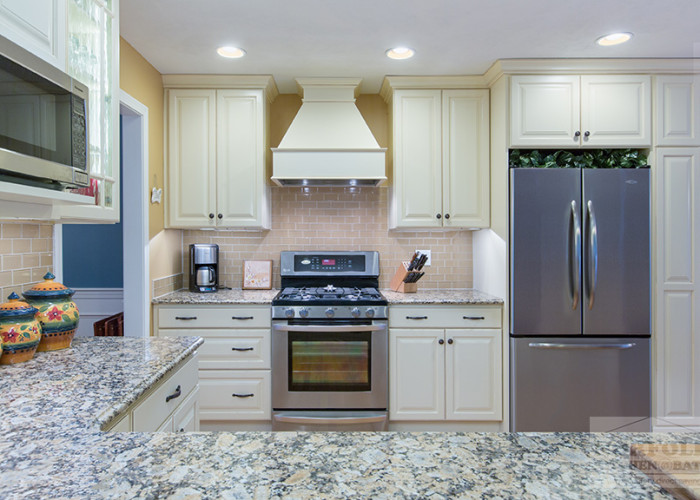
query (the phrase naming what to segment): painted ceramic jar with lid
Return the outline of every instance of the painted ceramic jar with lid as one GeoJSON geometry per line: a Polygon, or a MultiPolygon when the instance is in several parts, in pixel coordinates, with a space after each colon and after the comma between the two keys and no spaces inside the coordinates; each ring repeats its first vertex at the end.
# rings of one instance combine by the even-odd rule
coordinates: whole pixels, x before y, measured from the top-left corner
{"type": "Polygon", "coordinates": [[[41,343],[39,344],[38,351],[52,351],[66,348],[70,346],[78,325],[79,317],[79,310],[71,298],[75,292],[62,284],[55,282],[55,276],[50,272],[43,276],[44,281],[34,286],[23,294],[27,302],[38,309],[36,316],[41,325],[42,335],[41,343]]]}
{"type": "Polygon", "coordinates": [[[14,292],[8,297],[8,301],[0,306],[0,336],[2,340],[2,353],[0,357],[0,364],[13,364],[27,361],[33,357],[41,339],[40,325],[36,317],[37,309],[25,302],[21,301],[19,296],[14,292]]]}

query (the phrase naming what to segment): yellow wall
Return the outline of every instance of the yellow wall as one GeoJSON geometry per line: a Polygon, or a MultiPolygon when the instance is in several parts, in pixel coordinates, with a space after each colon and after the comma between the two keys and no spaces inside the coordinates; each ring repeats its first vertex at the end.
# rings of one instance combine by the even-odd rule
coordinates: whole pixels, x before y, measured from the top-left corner
{"type": "MultiPolygon", "coordinates": [[[[149,188],[155,187],[163,188],[164,178],[163,138],[164,95],[161,74],[129,44],[124,39],[120,37],[120,88],[148,108],[149,134],[149,174],[148,178],[149,188]]],[[[152,238],[164,228],[164,214],[163,203],[155,204],[149,204],[149,238],[152,238]]]]}

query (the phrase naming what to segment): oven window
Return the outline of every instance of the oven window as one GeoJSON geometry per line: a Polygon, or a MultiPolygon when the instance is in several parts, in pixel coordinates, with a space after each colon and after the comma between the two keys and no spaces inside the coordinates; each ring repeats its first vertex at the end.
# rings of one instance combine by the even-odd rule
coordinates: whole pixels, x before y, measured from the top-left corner
{"type": "Polygon", "coordinates": [[[289,391],[312,391],[319,392],[330,391],[371,391],[371,332],[325,334],[297,332],[290,332],[288,337],[289,369],[289,391]]]}

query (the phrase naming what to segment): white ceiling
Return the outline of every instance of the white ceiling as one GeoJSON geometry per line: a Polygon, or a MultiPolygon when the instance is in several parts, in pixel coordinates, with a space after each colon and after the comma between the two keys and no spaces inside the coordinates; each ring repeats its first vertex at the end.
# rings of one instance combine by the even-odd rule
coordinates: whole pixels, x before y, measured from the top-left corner
{"type": "Polygon", "coordinates": [[[362,93],[378,93],[384,75],[456,75],[483,74],[495,60],[507,58],[700,57],[700,0],[348,0],[120,0],[120,34],[161,73],[273,74],[281,93],[296,93],[294,78],[312,76],[363,77],[362,93]],[[631,42],[620,46],[604,48],[593,43],[599,36],[616,31],[630,31],[636,35],[631,42]],[[414,47],[417,56],[409,60],[393,61],[383,55],[386,49],[400,45],[414,47]],[[216,54],[215,49],[223,44],[243,47],[248,53],[243,59],[226,60],[216,54]]]}

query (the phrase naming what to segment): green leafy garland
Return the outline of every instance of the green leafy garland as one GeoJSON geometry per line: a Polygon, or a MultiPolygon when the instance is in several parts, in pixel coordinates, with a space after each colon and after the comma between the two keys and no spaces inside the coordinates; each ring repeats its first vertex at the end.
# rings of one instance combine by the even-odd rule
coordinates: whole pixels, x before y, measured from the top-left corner
{"type": "Polygon", "coordinates": [[[510,150],[509,159],[510,168],[525,168],[529,167],[542,168],[639,168],[647,166],[647,158],[643,151],[630,149],[613,149],[579,150],[572,151],[564,150],[516,150],[510,150]]]}

